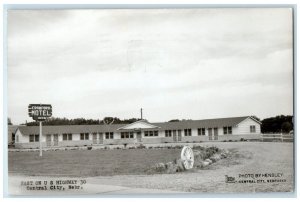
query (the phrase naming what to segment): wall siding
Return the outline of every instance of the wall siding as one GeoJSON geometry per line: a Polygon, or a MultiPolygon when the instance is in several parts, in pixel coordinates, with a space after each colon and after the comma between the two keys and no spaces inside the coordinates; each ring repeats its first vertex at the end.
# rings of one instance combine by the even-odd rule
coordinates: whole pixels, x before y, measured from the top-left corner
{"type": "MultiPolygon", "coordinates": [[[[214,134],[213,136],[213,140],[209,140],[208,133],[208,128],[205,129],[205,135],[198,136],[198,128],[192,128],[192,132],[191,136],[184,136],[184,129],[181,129],[181,141],[176,142],[188,143],[209,141],[227,141],[232,140],[232,141],[244,139],[259,139],[261,134],[260,124],[256,122],[250,118],[247,118],[236,126],[232,128],[232,135],[224,135],[223,127],[218,127],[218,139],[214,140],[214,134]],[[256,133],[250,133],[250,125],[255,125],[256,129],[256,133]]],[[[119,145],[130,144],[134,145],[143,144],[151,144],[172,143],[174,142],[173,137],[165,137],[165,130],[159,130],[158,136],[150,137],[144,137],[144,131],[141,132],[141,143],[136,138],[138,132],[134,132],[134,138],[129,138],[121,139],[121,132],[114,132],[114,139],[105,139],[105,133],[103,133],[103,145],[119,145]]],[[[79,146],[100,145],[102,144],[93,144],[93,134],[89,132],[89,140],[80,140],[80,134],[72,134],[72,141],[63,141],[63,135],[58,133],[58,147],[75,146],[79,146]]],[[[22,133],[18,129],[15,136],[19,136],[19,141],[15,145],[16,148],[39,148],[39,142],[29,142],[29,136],[20,134],[22,133]]],[[[48,134],[43,134],[42,139],[41,137],[43,147],[47,147],[46,144],[46,135],[48,134]]],[[[53,146],[53,136],[51,136],[52,142],[53,146]]],[[[100,137],[97,135],[97,139],[100,137]]]]}
{"type": "Polygon", "coordinates": [[[235,127],[233,129],[233,135],[250,135],[261,134],[261,129],[260,124],[250,118],[248,118],[246,119],[240,123],[235,127]],[[255,125],[256,131],[255,133],[250,133],[250,125],[255,125]]]}

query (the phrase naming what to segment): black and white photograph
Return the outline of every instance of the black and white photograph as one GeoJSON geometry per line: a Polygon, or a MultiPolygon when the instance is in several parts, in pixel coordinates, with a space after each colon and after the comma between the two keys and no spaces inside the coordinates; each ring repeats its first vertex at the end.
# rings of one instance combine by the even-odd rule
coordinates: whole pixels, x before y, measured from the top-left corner
{"type": "Polygon", "coordinates": [[[80,8],[62,7],[58,9],[41,8],[7,8],[6,21],[7,64],[6,69],[7,99],[7,139],[8,195],[32,197],[45,196],[135,196],[139,195],[200,196],[207,194],[272,194],[276,193],[293,194],[295,190],[294,93],[294,6],[237,7],[190,7],[120,8],[80,8]]]}

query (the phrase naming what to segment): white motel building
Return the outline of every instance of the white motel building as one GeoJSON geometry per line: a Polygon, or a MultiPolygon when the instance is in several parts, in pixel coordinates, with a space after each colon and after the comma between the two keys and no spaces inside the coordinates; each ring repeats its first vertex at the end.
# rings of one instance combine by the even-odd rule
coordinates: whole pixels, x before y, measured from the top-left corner
{"type": "MultiPolygon", "coordinates": [[[[175,143],[173,142],[194,143],[208,141],[233,141],[242,139],[247,140],[259,139],[261,134],[261,123],[249,116],[244,117],[238,117],[211,119],[199,120],[189,120],[174,122],[167,122],[151,123],[145,120],[140,120],[130,124],[93,125],[72,125],[42,126],[42,136],[41,140],[44,147],[86,146],[97,145],[113,145],[136,144],[175,143]]],[[[39,148],[39,126],[18,126],[13,136],[15,148],[39,148]]]]}

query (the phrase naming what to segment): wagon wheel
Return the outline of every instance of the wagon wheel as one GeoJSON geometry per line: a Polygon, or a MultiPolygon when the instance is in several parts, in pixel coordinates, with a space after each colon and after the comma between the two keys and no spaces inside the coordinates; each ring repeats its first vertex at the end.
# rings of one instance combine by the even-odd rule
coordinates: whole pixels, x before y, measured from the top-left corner
{"type": "Polygon", "coordinates": [[[184,146],[181,152],[181,159],[183,163],[185,169],[188,169],[186,170],[193,168],[194,160],[194,156],[193,152],[191,148],[187,146],[184,146]]]}

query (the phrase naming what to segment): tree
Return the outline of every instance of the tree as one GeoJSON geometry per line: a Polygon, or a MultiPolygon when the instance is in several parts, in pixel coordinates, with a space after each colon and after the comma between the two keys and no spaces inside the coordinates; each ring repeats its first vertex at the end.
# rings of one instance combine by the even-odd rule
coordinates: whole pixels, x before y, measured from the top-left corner
{"type": "Polygon", "coordinates": [[[289,133],[293,128],[292,124],[286,121],[287,122],[284,122],[281,126],[282,132],[289,133]]]}
{"type": "Polygon", "coordinates": [[[173,119],[169,121],[167,122],[179,122],[181,120],[177,119],[173,119]]]}
{"type": "Polygon", "coordinates": [[[13,125],[11,121],[11,118],[8,117],[8,125],[13,125]]]}
{"type": "Polygon", "coordinates": [[[267,118],[261,121],[262,122],[261,129],[262,133],[279,133],[283,131],[286,132],[288,132],[293,129],[293,121],[292,123],[293,116],[287,115],[288,116],[281,115],[279,116],[267,118]]]}

